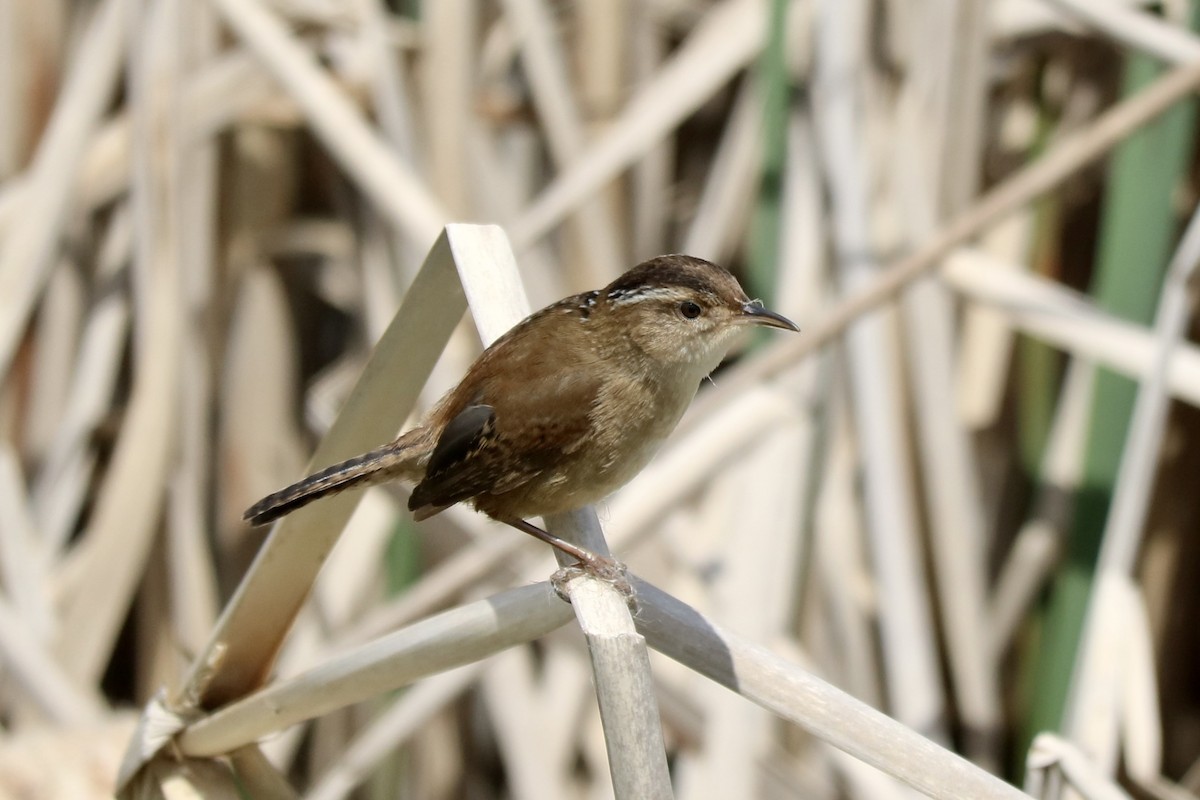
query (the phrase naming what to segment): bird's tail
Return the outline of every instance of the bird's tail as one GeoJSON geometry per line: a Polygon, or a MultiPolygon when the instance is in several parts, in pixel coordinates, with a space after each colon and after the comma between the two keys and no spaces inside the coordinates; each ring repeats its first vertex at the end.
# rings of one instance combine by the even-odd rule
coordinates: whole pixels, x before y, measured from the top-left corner
{"type": "Polygon", "coordinates": [[[358,486],[370,485],[396,478],[415,478],[414,471],[417,465],[417,449],[401,440],[333,465],[263,498],[245,512],[244,519],[255,526],[269,523],[320,498],[358,486]]]}

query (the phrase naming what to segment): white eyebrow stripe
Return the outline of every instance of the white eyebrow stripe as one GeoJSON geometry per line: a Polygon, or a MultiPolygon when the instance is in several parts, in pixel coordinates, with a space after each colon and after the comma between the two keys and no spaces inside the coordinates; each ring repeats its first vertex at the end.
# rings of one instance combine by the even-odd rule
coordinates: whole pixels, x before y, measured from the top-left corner
{"type": "Polygon", "coordinates": [[[646,288],[629,291],[619,291],[609,293],[608,298],[614,306],[630,305],[650,300],[677,299],[683,295],[675,286],[666,288],[646,288]]]}

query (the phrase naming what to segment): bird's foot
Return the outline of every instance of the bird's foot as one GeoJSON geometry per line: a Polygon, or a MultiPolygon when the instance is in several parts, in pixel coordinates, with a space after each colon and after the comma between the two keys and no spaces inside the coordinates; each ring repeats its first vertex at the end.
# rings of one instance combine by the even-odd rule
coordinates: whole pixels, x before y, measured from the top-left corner
{"type": "Polygon", "coordinates": [[[626,568],[624,564],[608,556],[603,556],[585,548],[556,536],[520,518],[500,518],[501,521],[546,543],[577,560],[575,564],[562,568],[552,576],[551,582],[559,596],[570,603],[569,593],[565,589],[571,580],[584,574],[593,576],[617,588],[627,600],[633,610],[636,611],[633,588],[626,577],[626,568]]]}
{"type": "Polygon", "coordinates": [[[627,569],[624,563],[612,558],[604,557],[588,551],[584,551],[588,556],[573,564],[561,568],[552,575],[550,581],[556,592],[564,601],[571,602],[568,584],[573,580],[586,574],[612,585],[625,599],[632,610],[636,611],[635,592],[627,577],[627,569]]]}

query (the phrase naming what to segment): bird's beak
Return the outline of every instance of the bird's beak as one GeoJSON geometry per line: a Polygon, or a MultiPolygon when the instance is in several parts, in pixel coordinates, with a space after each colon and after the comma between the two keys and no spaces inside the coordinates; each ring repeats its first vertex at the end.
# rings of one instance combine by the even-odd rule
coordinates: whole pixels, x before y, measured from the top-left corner
{"type": "Polygon", "coordinates": [[[747,324],[760,325],[799,332],[799,328],[792,321],[777,313],[767,309],[758,301],[750,301],[742,306],[742,321],[747,324]]]}

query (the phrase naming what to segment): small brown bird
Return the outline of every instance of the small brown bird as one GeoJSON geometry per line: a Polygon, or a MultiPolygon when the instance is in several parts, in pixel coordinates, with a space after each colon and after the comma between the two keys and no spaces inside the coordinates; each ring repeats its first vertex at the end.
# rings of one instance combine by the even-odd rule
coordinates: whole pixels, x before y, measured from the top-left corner
{"type": "Polygon", "coordinates": [[[380,448],[332,466],[262,499],[244,514],[255,526],[270,522],[321,497],[352,488],[398,479],[416,484],[407,505],[419,521],[454,504],[467,501],[484,514],[548,542],[593,567],[604,560],[529,523],[528,518],[574,510],[603,499],[639,473],[674,428],[705,377],[720,363],[740,330],[753,324],[798,331],[794,323],[750,300],[732,275],[713,263],[683,255],[664,255],[640,264],[602,289],[572,296],[536,312],[503,335],[479,356],[460,383],[439,401],[420,425],[380,448]]]}

